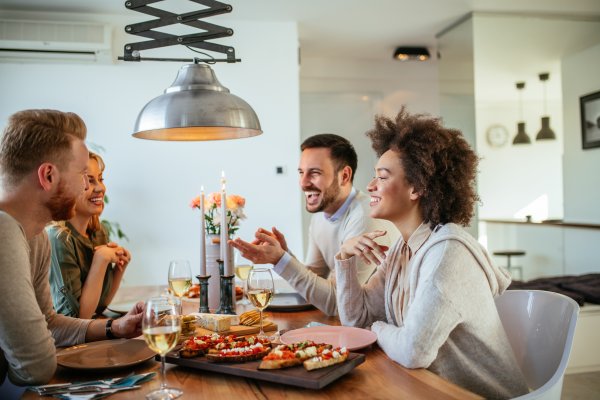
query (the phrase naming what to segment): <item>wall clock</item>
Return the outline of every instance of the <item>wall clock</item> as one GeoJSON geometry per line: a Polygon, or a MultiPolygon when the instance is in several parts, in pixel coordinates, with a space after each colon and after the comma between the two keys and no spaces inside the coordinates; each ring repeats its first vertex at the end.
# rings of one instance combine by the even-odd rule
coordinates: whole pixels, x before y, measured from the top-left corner
{"type": "Polygon", "coordinates": [[[508,143],[509,133],[505,126],[498,124],[496,124],[489,127],[486,132],[486,139],[489,145],[493,147],[501,147],[508,143]]]}

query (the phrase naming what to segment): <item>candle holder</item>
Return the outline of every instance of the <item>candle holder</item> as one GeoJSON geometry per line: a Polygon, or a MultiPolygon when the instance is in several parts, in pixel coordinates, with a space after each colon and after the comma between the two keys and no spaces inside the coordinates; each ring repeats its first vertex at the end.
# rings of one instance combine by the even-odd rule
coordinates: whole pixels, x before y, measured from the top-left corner
{"type": "Polygon", "coordinates": [[[222,259],[218,259],[216,260],[219,268],[220,276],[223,276],[224,274],[224,261],[222,259]]]}
{"type": "Polygon", "coordinates": [[[220,279],[220,304],[219,309],[214,312],[217,314],[236,314],[233,306],[233,284],[235,275],[230,275],[228,276],[224,275],[224,267],[223,260],[217,260],[219,265],[219,269],[221,274],[220,279]]]}
{"type": "Polygon", "coordinates": [[[197,274],[196,278],[199,280],[200,288],[200,294],[199,313],[209,313],[208,298],[208,291],[209,281],[210,275],[202,276],[197,274]]]}

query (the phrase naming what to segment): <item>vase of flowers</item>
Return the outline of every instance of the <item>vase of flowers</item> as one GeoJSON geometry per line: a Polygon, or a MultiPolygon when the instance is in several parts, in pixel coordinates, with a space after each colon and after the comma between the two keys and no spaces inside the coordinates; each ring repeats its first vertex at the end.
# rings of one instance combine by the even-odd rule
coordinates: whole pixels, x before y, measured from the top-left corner
{"type": "MultiPolygon", "coordinates": [[[[221,193],[217,192],[212,192],[206,196],[204,201],[205,219],[205,229],[207,235],[220,235],[221,219],[221,193]]],[[[233,194],[226,196],[226,218],[228,229],[230,239],[239,228],[239,222],[247,217],[244,215],[245,197],[233,194]]],[[[192,200],[190,207],[201,209],[201,198],[198,196],[192,200]]]]}
{"type": "MultiPolygon", "coordinates": [[[[209,280],[208,301],[210,310],[215,310],[219,307],[220,293],[220,278],[221,272],[218,265],[217,260],[221,258],[220,250],[221,246],[221,193],[217,192],[213,192],[205,196],[204,203],[205,237],[206,261],[206,268],[207,274],[211,276],[209,280]]],[[[232,194],[226,196],[226,220],[230,240],[239,228],[240,221],[246,218],[244,213],[245,199],[241,196],[232,194]]],[[[190,206],[201,210],[201,197],[199,196],[192,200],[190,206]]],[[[230,260],[234,260],[233,248],[228,245],[229,257],[230,260]]]]}

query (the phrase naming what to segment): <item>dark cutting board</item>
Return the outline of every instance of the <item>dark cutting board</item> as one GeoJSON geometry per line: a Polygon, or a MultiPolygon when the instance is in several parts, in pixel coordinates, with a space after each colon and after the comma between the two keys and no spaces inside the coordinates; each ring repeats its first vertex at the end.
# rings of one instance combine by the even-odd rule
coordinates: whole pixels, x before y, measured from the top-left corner
{"type": "Polygon", "coordinates": [[[216,363],[208,361],[205,357],[189,358],[181,358],[170,352],[166,357],[166,362],[182,366],[203,370],[218,372],[242,377],[255,379],[312,389],[320,389],[349,372],[365,360],[365,355],[358,353],[350,353],[347,360],[343,363],[320,369],[308,371],[301,365],[289,368],[276,370],[257,370],[260,361],[255,361],[243,363],[216,363]]]}

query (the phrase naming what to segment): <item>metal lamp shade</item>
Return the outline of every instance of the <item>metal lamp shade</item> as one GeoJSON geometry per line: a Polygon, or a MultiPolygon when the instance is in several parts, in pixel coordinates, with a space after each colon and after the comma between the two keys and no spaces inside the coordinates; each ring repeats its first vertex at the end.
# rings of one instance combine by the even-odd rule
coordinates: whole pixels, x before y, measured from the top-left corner
{"type": "Polygon", "coordinates": [[[525,123],[523,122],[519,122],[517,126],[518,126],[518,131],[516,136],[514,137],[513,144],[529,144],[532,142],[531,141],[529,137],[525,131],[525,123]]]}
{"type": "Polygon", "coordinates": [[[191,64],[182,67],[172,85],[166,89],[164,94],[153,99],[142,109],[136,121],[133,136],[138,138],[154,140],[175,141],[199,141],[233,139],[255,136],[262,133],[260,123],[256,114],[249,104],[242,99],[230,93],[229,89],[221,85],[210,66],[203,64],[191,64]]]}
{"type": "Polygon", "coordinates": [[[541,118],[542,126],[540,130],[537,134],[536,136],[536,140],[549,140],[556,139],[556,136],[550,126],[550,117],[546,116],[541,118]]]}

